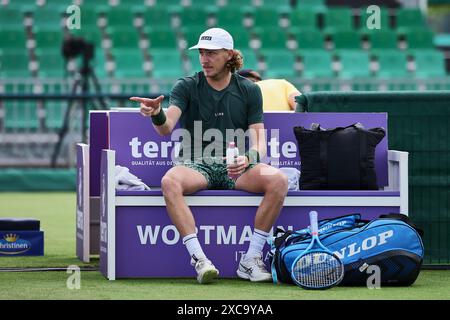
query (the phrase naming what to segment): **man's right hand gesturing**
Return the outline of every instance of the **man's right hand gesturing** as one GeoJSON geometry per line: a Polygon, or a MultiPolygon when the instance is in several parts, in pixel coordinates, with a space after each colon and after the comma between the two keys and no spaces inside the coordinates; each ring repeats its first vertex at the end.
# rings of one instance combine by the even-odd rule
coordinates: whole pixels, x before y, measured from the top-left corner
{"type": "Polygon", "coordinates": [[[131,97],[130,100],[133,101],[140,102],[140,113],[144,116],[150,117],[151,116],[155,116],[159,114],[161,110],[161,102],[163,101],[164,97],[165,96],[161,95],[160,96],[154,99],[137,97],[131,97]]]}

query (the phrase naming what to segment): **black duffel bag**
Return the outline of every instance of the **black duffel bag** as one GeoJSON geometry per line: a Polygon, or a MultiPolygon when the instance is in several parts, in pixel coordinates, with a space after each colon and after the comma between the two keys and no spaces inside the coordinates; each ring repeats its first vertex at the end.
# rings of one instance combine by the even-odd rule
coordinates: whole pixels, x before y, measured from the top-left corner
{"type": "Polygon", "coordinates": [[[384,128],[374,128],[366,130],[359,122],[346,127],[339,127],[327,130],[321,128],[319,124],[313,124],[310,130],[303,127],[294,127],[294,133],[298,142],[301,164],[300,189],[311,190],[323,189],[336,190],[378,190],[375,167],[375,148],[384,137],[386,133],[384,128]]]}

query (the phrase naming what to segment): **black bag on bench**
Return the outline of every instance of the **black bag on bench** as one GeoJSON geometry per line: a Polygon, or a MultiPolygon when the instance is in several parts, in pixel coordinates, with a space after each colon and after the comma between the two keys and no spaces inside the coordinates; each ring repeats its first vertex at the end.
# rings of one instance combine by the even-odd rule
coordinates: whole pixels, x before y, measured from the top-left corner
{"type": "Polygon", "coordinates": [[[375,149],[378,144],[385,136],[385,128],[373,128],[366,131],[361,124],[357,123],[346,127],[339,127],[327,130],[321,128],[319,124],[313,124],[311,129],[307,129],[303,127],[294,127],[294,133],[298,143],[301,161],[300,189],[311,190],[323,189],[338,190],[378,190],[375,168],[375,149]]]}

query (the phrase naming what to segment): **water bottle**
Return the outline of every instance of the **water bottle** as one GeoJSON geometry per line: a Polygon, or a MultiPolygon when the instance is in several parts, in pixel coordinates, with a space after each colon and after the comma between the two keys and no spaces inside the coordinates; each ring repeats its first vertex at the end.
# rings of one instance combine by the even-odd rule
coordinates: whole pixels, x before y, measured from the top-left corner
{"type": "MultiPolygon", "coordinates": [[[[228,149],[227,147],[226,154],[226,163],[227,165],[234,164],[236,159],[239,155],[239,151],[234,142],[229,142],[228,149]]],[[[238,178],[238,175],[229,175],[230,178],[234,180],[238,178]]]]}

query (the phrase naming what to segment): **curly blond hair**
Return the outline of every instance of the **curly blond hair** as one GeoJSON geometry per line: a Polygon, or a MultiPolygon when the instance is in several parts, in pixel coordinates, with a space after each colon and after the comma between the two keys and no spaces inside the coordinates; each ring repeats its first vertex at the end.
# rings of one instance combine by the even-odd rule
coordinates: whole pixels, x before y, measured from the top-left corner
{"type": "Polygon", "coordinates": [[[233,51],[233,55],[231,59],[227,62],[226,67],[233,73],[243,67],[243,58],[242,53],[238,50],[231,50],[233,51]]]}

